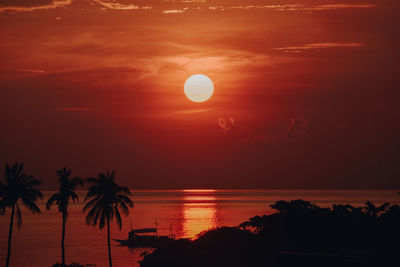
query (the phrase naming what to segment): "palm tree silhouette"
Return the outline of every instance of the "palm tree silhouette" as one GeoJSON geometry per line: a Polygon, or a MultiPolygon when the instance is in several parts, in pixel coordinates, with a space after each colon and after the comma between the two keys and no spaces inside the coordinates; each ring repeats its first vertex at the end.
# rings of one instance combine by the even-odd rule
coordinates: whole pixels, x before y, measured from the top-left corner
{"type": "Polygon", "coordinates": [[[78,200],[78,196],[74,191],[78,185],[83,185],[83,178],[77,177],[71,178],[71,169],[64,168],[60,169],[56,172],[58,177],[58,181],[60,185],[58,193],[53,194],[48,200],[46,206],[47,209],[50,209],[53,204],[56,203],[59,212],[62,213],[62,229],[61,248],[62,266],[66,266],[65,263],[65,247],[64,243],[65,237],[65,229],[66,223],[68,216],[68,209],[69,201],[71,200],[74,202],[78,200]]]}
{"type": "Polygon", "coordinates": [[[122,221],[119,209],[121,209],[124,214],[129,215],[129,207],[133,207],[133,203],[130,198],[131,194],[127,187],[119,186],[115,181],[115,169],[110,173],[108,170],[106,174],[100,173],[97,178],[88,178],[87,181],[91,185],[88,190],[85,200],[90,199],[82,211],[89,211],[86,217],[86,223],[95,226],[98,224],[100,229],[104,228],[105,224],[107,224],[107,236],[108,248],[109,266],[112,267],[110,236],[110,222],[115,217],[120,230],[122,226],[122,221]]]}
{"type": "Polygon", "coordinates": [[[6,262],[6,267],[9,266],[11,251],[11,246],[14,216],[16,216],[18,229],[20,228],[22,223],[22,215],[19,204],[19,200],[33,213],[40,213],[40,210],[36,203],[37,199],[43,197],[42,193],[36,187],[40,185],[41,181],[23,172],[23,168],[24,164],[16,162],[16,163],[10,167],[6,162],[5,169],[5,182],[3,185],[0,181],[0,193],[1,197],[0,204],[0,210],[2,214],[4,213],[6,208],[11,208],[11,214],[9,230],[8,247],[6,262]]]}

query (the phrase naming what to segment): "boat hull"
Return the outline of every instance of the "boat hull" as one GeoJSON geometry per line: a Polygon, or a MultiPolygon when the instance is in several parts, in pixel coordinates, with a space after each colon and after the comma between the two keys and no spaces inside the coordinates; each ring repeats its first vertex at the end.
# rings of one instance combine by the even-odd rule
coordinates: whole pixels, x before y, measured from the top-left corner
{"type": "Polygon", "coordinates": [[[165,236],[166,237],[162,236],[158,237],[144,237],[132,239],[127,239],[123,240],[117,239],[112,239],[117,242],[122,246],[135,247],[144,247],[155,248],[163,246],[165,246],[171,243],[175,240],[165,236]]]}

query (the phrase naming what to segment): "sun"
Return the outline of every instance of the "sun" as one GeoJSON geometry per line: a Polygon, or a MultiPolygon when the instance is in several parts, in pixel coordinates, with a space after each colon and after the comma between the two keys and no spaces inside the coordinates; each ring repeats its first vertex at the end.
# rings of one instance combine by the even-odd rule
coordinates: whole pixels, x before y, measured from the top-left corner
{"type": "Polygon", "coordinates": [[[184,92],[187,98],[192,101],[198,103],[204,102],[211,98],[213,94],[214,90],[214,86],[210,78],[209,79],[206,75],[200,74],[196,74],[191,76],[186,80],[186,81],[184,85],[184,92]]]}

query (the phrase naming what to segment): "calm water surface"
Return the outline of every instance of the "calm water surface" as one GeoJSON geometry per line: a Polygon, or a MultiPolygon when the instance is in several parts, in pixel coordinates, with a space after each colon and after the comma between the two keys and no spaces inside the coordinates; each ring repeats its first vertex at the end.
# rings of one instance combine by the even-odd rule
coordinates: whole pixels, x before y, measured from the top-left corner
{"type": "MultiPolygon", "coordinates": [[[[132,223],[134,228],[154,227],[157,220],[160,234],[168,235],[171,227],[176,237],[183,237],[192,238],[202,231],[223,225],[230,226],[235,226],[255,215],[273,213],[268,206],[278,200],[289,200],[301,198],[315,203],[321,206],[329,206],[334,203],[347,203],[357,206],[363,205],[367,199],[376,204],[387,202],[395,203],[400,200],[395,191],[362,191],[288,190],[148,190],[144,191],[133,191],[135,206],[131,211],[131,216],[123,218],[123,226],[121,232],[114,224],[111,231],[112,238],[121,239],[127,238],[132,223]]],[[[45,211],[45,202],[52,192],[44,192],[45,196],[40,205],[43,212],[41,215],[33,215],[27,212],[23,212],[23,225],[19,231],[14,227],[11,266],[23,267],[27,266],[34,267],[50,266],[60,260],[61,217],[54,207],[51,211],[45,211]]],[[[106,231],[85,225],[85,216],[82,212],[84,202],[70,205],[70,215],[68,219],[66,233],[66,252],[67,262],[78,262],[82,264],[95,264],[99,266],[107,266],[107,254],[106,231]]],[[[139,266],[137,262],[146,249],[129,249],[125,247],[120,247],[113,241],[112,249],[113,265],[117,267],[134,266],[139,266]]],[[[0,266],[3,266],[6,253],[9,222],[9,212],[0,217],[0,266]]],[[[85,192],[78,192],[82,199],[85,192]]]]}

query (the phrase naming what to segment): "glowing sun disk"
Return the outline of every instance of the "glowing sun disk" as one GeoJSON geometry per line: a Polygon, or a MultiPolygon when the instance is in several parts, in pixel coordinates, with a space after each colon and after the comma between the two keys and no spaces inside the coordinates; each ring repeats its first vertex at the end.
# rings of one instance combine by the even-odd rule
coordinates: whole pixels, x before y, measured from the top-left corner
{"type": "Polygon", "coordinates": [[[188,99],[194,102],[201,103],[199,102],[204,102],[211,98],[212,95],[214,91],[214,86],[210,78],[209,79],[206,75],[200,74],[197,74],[190,76],[186,81],[184,85],[184,92],[188,99]]]}

